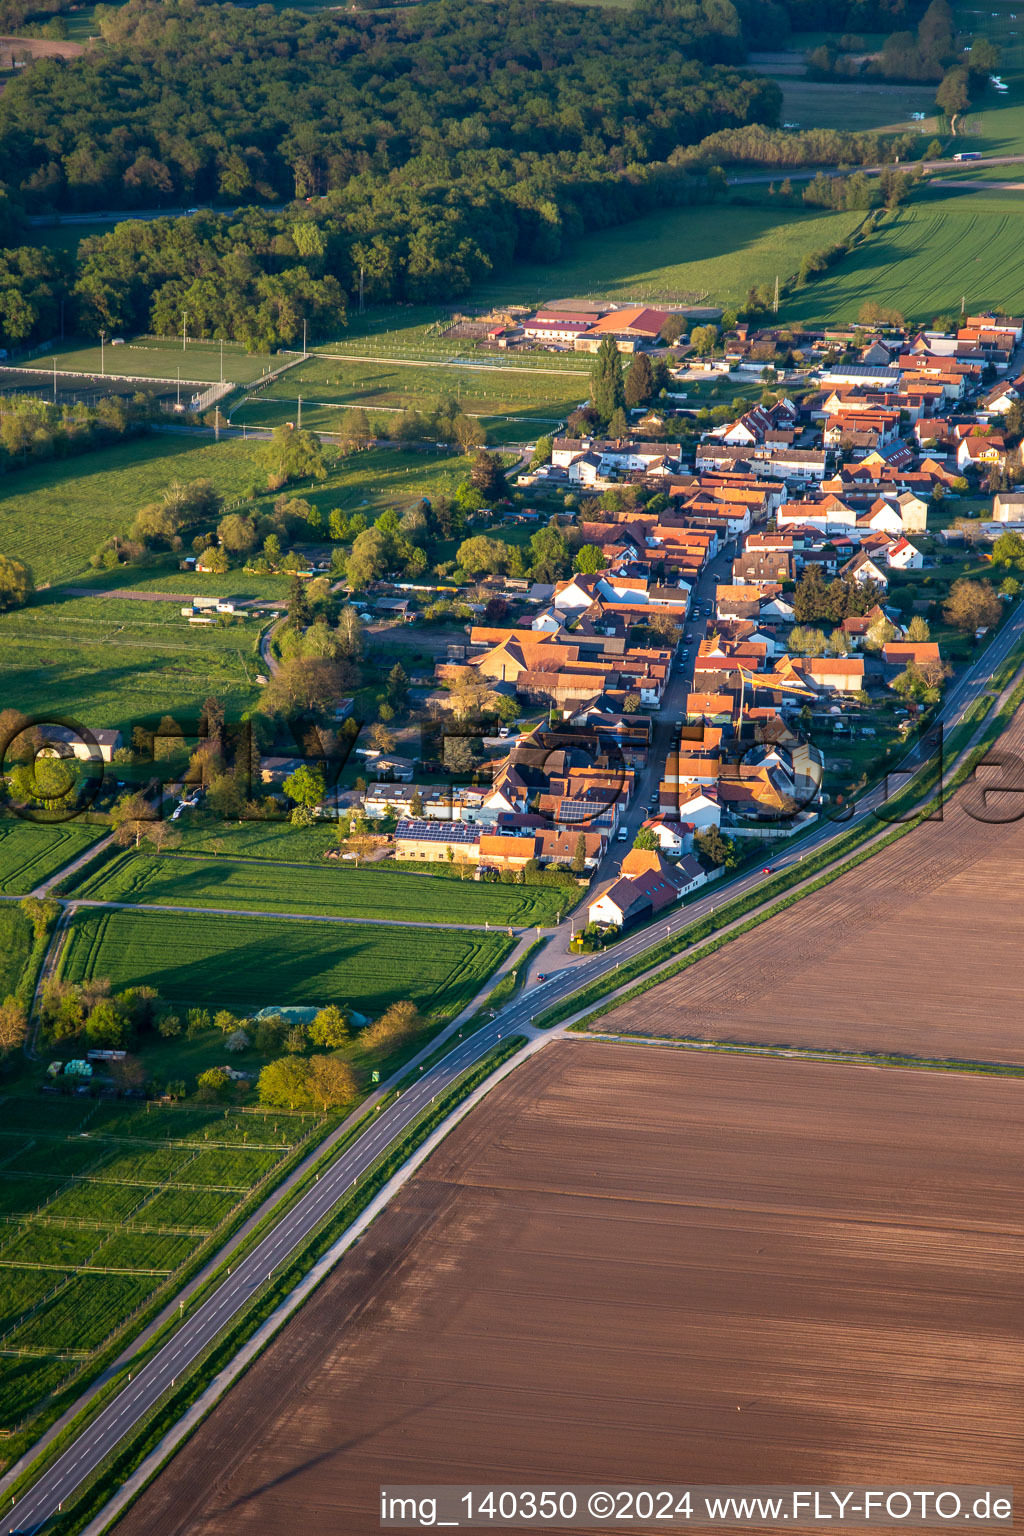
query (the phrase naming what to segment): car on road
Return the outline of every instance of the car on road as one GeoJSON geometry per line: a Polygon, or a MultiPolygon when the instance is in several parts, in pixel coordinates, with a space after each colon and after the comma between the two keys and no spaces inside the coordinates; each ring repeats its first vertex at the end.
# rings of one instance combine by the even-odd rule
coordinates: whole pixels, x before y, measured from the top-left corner
{"type": "Polygon", "coordinates": [[[536,979],[538,983],[543,982],[548,979],[548,973],[538,973],[537,977],[536,979]]]}
{"type": "Polygon", "coordinates": [[[627,828],[625,826],[620,827],[616,835],[619,842],[628,840],[629,833],[627,828]]]}
{"type": "Polygon", "coordinates": [[[773,873],[772,866],[767,866],[762,869],[761,873],[764,875],[768,875],[773,873]]]}

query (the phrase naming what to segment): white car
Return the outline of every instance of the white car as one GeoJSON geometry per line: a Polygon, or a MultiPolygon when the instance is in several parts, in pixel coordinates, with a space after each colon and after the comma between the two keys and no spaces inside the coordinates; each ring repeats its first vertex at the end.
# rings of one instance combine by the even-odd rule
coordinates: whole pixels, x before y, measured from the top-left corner
{"type": "Polygon", "coordinates": [[[618,842],[627,841],[629,836],[628,829],[624,826],[620,827],[616,835],[618,842]]]}

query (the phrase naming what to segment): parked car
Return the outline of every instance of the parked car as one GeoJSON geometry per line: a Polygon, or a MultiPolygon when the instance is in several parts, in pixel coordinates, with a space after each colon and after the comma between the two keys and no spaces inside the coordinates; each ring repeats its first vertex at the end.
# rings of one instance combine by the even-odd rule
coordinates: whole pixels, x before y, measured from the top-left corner
{"type": "Polygon", "coordinates": [[[620,827],[616,835],[619,842],[627,841],[629,836],[628,829],[624,826],[620,827]]]}

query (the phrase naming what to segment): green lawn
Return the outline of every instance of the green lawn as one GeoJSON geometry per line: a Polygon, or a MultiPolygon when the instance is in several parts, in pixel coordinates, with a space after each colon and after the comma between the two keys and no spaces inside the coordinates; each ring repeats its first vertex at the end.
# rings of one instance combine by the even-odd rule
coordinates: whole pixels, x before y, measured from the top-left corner
{"type": "Polygon", "coordinates": [[[447,930],[332,925],[273,919],[80,910],[74,917],[60,972],[69,981],[106,975],[115,987],[146,983],[177,1004],[252,1009],[275,1006],[345,1004],[371,1016],[383,1012],[393,1001],[410,998],[434,1016],[452,1015],[468,1003],[514,944],[504,936],[447,930]]]}
{"type": "MultiPolygon", "coordinates": [[[[58,371],[80,372],[100,376],[102,367],[107,375],[174,380],[180,375],[182,382],[213,383],[221,379],[221,350],[218,341],[189,341],[183,350],[181,341],[126,337],[124,346],[110,346],[110,339],[102,350],[99,345],[86,347],[62,346],[31,360],[32,368],[50,368],[55,357],[58,371]]],[[[250,354],[237,344],[225,342],[223,350],[225,380],[247,385],[288,360],[286,355],[250,354]]],[[[116,226],[107,224],[104,229],[108,232],[116,226]]]]}
{"type": "Polygon", "coordinates": [[[89,826],[77,821],[51,826],[38,825],[15,818],[0,819],[0,892],[7,895],[27,895],[40,883],[82,853],[103,834],[103,829],[89,826]]]}
{"type": "Polygon", "coordinates": [[[0,1207],[10,1220],[0,1225],[0,1329],[6,1345],[38,1351],[35,1358],[0,1357],[0,1428],[11,1428],[38,1408],[43,1397],[60,1383],[84,1383],[93,1369],[89,1357],[163,1286],[173,1290],[175,1273],[210,1239],[263,1179],[269,1178],[304,1140],[325,1130],[328,1122],[311,1115],[243,1114],[222,1109],[100,1106],[94,1102],[11,1097],[0,1102],[0,1207]],[[82,1361],[55,1358],[61,1349],[87,1355],[82,1361]]]}
{"type": "Polygon", "coordinates": [[[236,440],[215,443],[161,433],[71,459],[18,471],[0,481],[0,552],[26,560],[32,566],[37,584],[68,579],[87,569],[88,558],[108,535],[125,530],[140,507],[160,497],[171,481],[209,478],[226,497],[241,495],[254,478],[256,445],[236,440]]]}
{"type": "Polygon", "coordinates": [[[898,309],[911,322],[921,322],[941,313],[958,313],[963,295],[969,312],[995,305],[1016,314],[1024,302],[1024,251],[1019,234],[1023,204],[1015,195],[967,191],[941,193],[936,188],[889,219],[870,239],[822,277],[786,301],[784,315],[787,320],[854,320],[867,299],[898,309]]]}
{"type": "Polygon", "coordinates": [[[540,302],[546,295],[606,296],[621,300],[688,299],[720,303],[742,300],[751,285],[772,281],[795,270],[806,250],[829,246],[857,227],[863,216],[859,213],[811,213],[779,211],[762,204],[748,207],[723,205],[666,210],[580,240],[571,254],[548,266],[513,266],[507,276],[477,289],[473,297],[494,302],[540,302]]]}
{"type": "Polygon", "coordinates": [[[552,923],[570,901],[565,893],[552,889],[437,880],[432,876],[378,869],[356,870],[337,863],[293,866],[258,858],[245,860],[174,853],[162,855],[125,850],[74,890],[75,897],[149,905],[206,906],[248,911],[274,911],[360,918],[436,922],[441,914],[448,923],[527,925],[552,923]]]}

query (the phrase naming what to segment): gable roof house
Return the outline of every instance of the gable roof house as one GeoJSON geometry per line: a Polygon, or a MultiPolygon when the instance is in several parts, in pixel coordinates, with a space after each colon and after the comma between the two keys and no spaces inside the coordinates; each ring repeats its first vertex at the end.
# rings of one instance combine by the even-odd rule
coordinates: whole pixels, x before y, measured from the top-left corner
{"type": "Polygon", "coordinates": [[[695,889],[708,878],[696,860],[687,857],[674,867],[658,852],[632,849],[623,861],[620,875],[597,889],[588,905],[588,921],[622,928],[664,910],[678,901],[685,890],[695,889]]]}
{"type": "Polygon", "coordinates": [[[899,539],[887,549],[886,556],[887,562],[890,567],[900,570],[915,570],[922,569],[924,565],[924,558],[922,553],[904,537],[899,539]]]}

